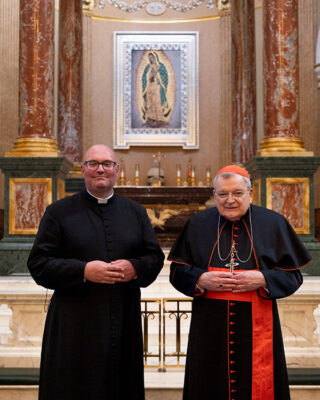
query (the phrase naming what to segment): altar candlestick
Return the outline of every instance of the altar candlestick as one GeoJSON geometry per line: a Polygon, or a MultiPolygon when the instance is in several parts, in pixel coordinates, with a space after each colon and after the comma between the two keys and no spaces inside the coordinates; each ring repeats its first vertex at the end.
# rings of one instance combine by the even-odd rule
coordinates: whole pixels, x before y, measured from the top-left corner
{"type": "Polygon", "coordinates": [[[206,168],[206,184],[207,186],[211,186],[212,185],[211,176],[211,170],[210,166],[206,168]]]}
{"type": "Polygon", "coordinates": [[[123,186],[125,185],[125,168],[123,160],[121,158],[120,165],[120,185],[123,186]]]}
{"type": "Polygon", "coordinates": [[[195,166],[192,166],[191,175],[191,186],[195,186],[195,166]]]}
{"type": "Polygon", "coordinates": [[[135,167],[135,185],[138,186],[139,186],[139,164],[136,164],[135,167]]]}
{"type": "Polygon", "coordinates": [[[179,163],[177,166],[177,186],[181,186],[181,166],[179,163]]]}

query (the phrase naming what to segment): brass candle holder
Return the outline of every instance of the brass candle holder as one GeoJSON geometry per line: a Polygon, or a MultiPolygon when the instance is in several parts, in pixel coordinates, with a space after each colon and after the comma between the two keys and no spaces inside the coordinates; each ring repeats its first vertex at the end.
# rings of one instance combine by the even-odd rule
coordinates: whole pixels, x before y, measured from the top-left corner
{"type": "Polygon", "coordinates": [[[176,177],[177,186],[180,187],[181,185],[182,180],[181,177],[181,166],[179,163],[177,166],[177,179],[176,177]]]}
{"type": "Polygon", "coordinates": [[[210,166],[206,168],[206,186],[212,186],[211,172],[211,168],[210,166]]]}
{"type": "Polygon", "coordinates": [[[195,171],[195,166],[192,166],[191,173],[191,186],[196,186],[195,171]]]}
{"type": "Polygon", "coordinates": [[[135,167],[135,185],[138,186],[139,186],[139,171],[140,169],[139,164],[136,164],[135,167]]]}
{"type": "Polygon", "coordinates": [[[123,160],[121,158],[120,165],[120,186],[124,186],[125,184],[125,168],[123,160]]]}

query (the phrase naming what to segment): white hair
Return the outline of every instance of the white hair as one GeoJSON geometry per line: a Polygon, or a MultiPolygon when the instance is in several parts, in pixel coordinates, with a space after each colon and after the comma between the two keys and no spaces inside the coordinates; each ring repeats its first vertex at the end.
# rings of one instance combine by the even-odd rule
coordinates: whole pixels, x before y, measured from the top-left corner
{"type": "Polygon", "coordinates": [[[216,185],[216,183],[219,178],[225,179],[229,179],[232,176],[237,176],[241,177],[244,181],[246,185],[248,190],[252,189],[251,188],[251,180],[246,177],[242,175],[238,174],[234,172],[223,172],[222,174],[216,175],[213,181],[213,186],[215,191],[216,185]]]}

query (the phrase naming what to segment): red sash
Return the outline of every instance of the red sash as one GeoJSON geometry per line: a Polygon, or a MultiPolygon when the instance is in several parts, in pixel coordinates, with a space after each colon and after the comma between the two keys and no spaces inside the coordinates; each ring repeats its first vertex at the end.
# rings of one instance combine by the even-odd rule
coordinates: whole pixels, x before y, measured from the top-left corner
{"type": "MultiPolygon", "coordinates": [[[[274,400],[274,372],[273,349],[273,324],[272,301],[260,298],[256,290],[254,291],[240,293],[224,292],[208,291],[205,297],[212,299],[218,299],[232,301],[240,301],[251,302],[252,306],[252,400],[274,400]]],[[[230,269],[209,267],[209,271],[228,271],[230,269]]]]}

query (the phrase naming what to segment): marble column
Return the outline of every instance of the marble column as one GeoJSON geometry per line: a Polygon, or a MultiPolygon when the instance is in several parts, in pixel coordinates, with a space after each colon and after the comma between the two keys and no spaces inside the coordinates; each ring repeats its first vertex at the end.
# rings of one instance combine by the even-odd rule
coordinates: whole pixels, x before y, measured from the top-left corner
{"type": "Polygon", "coordinates": [[[57,141],[53,138],[54,132],[54,77],[53,73],[54,63],[54,0],[20,0],[20,33],[19,74],[19,135],[12,151],[5,155],[9,157],[21,157],[34,156],[45,157],[58,155],[57,141]]]}
{"type": "Polygon", "coordinates": [[[219,164],[222,166],[229,164],[231,160],[232,138],[232,97],[231,78],[230,80],[231,72],[231,5],[229,1],[219,1],[217,5],[220,17],[220,25],[221,63],[220,72],[221,80],[220,99],[221,111],[219,115],[219,126],[221,134],[221,142],[217,156],[219,159],[219,164]]]}
{"type": "Polygon", "coordinates": [[[232,161],[236,163],[244,163],[255,155],[256,147],[256,83],[255,60],[255,13],[254,0],[234,0],[232,3],[232,134],[233,138],[232,153],[232,161]]]}
{"type": "Polygon", "coordinates": [[[313,152],[306,152],[299,134],[299,63],[298,30],[298,0],[265,0],[263,4],[264,30],[264,138],[260,146],[258,154],[264,156],[278,155],[282,152],[295,156],[312,156],[313,152]]]}
{"type": "Polygon", "coordinates": [[[73,162],[78,164],[82,159],[82,129],[81,96],[82,44],[82,1],[78,0],[60,1],[59,58],[59,80],[58,103],[58,138],[59,148],[63,155],[73,162]]]}

